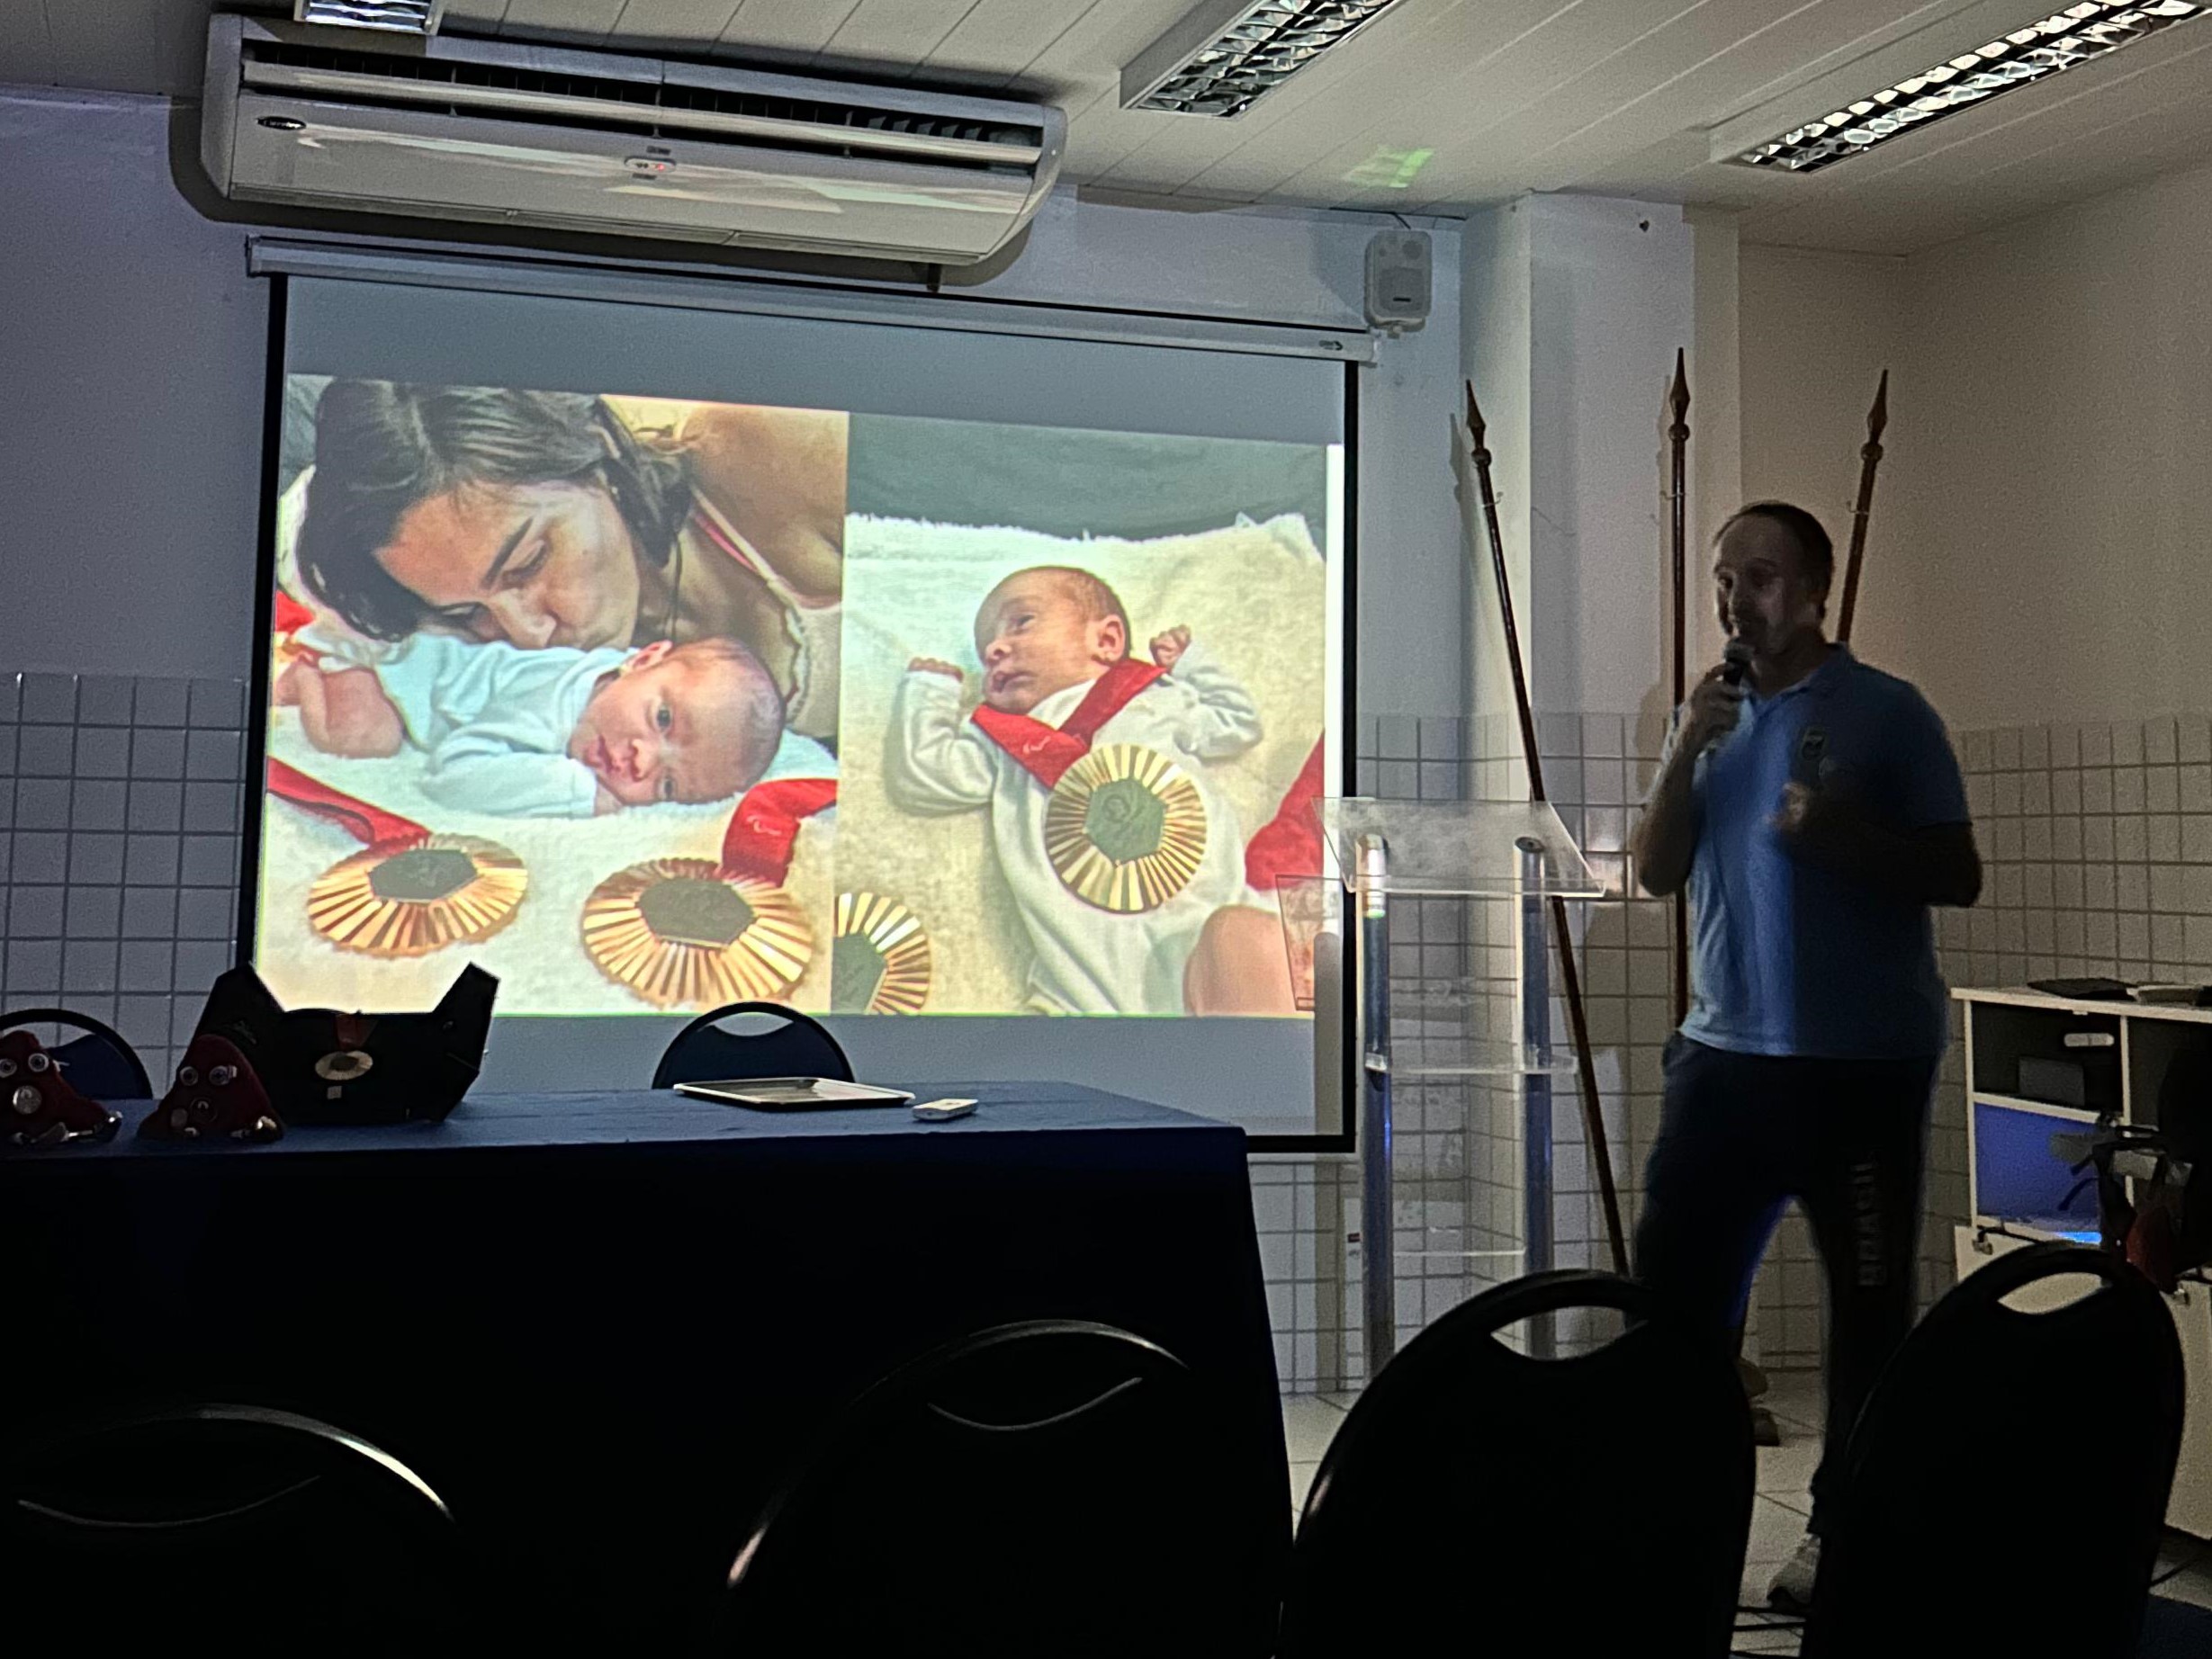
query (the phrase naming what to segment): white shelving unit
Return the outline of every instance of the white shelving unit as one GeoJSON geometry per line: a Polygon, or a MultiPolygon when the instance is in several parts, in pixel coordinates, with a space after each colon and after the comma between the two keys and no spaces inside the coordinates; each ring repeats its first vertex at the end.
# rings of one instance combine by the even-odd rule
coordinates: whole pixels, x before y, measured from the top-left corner
{"type": "MultiPolygon", "coordinates": [[[[2044,1239],[2096,1240],[2097,1227],[2094,1184],[2061,1204],[2078,1179],[2048,1147],[2049,1135],[2093,1125],[2107,1114],[2125,1122],[2155,1123],[2160,1089],[2176,1055],[2190,1048],[2212,1052],[2212,1009],[2061,998],[2027,990],[1958,990],[1952,994],[1964,1005],[1971,1224],[1956,1229],[1956,1261],[1960,1278],[2001,1255],[2044,1239]],[[2081,1102],[2041,1100],[2022,1088],[2021,1059],[2077,1063],[2082,1069],[2081,1102]]],[[[2212,1281],[2199,1271],[2166,1298],[2180,1333],[2188,1377],[2187,1424],[2168,1517],[2169,1525],[2200,1538],[2212,1538],[2212,1281]]]]}

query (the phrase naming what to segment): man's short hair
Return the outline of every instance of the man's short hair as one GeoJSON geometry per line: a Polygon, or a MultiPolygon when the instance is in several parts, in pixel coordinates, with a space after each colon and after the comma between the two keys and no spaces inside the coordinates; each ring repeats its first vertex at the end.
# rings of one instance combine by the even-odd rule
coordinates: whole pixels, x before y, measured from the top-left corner
{"type": "Polygon", "coordinates": [[[1789,502],[1749,502],[1728,516],[1728,521],[1711,537],[1715,543],[1749,517],[1761,517],[1789,531],[1808,579],[1825,594],[1836,578],[1836,544],[1827,538],[1827,529],[1802,507],[1792,507],[1789,502]]]}
{"type": "Polygon", "coordinates": [[[1728,518],[1715,534],[1715,543],[1736,524],[1749,518],[1759,518],[1779,525],[1788,532],[1798,551],[1804,575],[1823,592],[1832,585],[1834,567],[1834,552],[1831,538],[1817,518],[1810,512],[1788,502],[1767,500],[1744,505],[1728,518]]]}

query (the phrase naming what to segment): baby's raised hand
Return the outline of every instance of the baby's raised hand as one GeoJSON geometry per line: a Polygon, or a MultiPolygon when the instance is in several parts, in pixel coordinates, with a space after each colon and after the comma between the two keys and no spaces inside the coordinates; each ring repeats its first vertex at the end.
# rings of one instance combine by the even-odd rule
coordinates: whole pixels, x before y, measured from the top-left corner
{"type": "Polygon", "coordinates": [[[321,752],[352,758],[384,758],[399,753],[406,733],[400,714],[382,691],[374,671],[364,668],[326,671],[301,662],[286,671],[280,686],[278,702],[297,704],[304,733],[312,745],[321,752]]]}
{"type": "Polygon", "coordinates": [[[1191,632],[1188,626],[1176,626],[1156,636],[1150,642],[1150,650],[1155,664],[1163,669],[1172,671],[1191,643],[1191,632]]]}
{"type": "Polygon", "coordinates": [[[917,657],[911,659],[908,666],[909,671],[926,672],[948,677],[958,682],[964,680],[964,672],[959,667],[941,659],[924,657],[917,657]]]}

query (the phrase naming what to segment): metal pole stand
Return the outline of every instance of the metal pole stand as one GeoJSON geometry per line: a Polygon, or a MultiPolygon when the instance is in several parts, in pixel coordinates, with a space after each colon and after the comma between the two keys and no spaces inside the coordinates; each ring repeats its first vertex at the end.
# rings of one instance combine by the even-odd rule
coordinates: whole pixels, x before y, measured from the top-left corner
{"type": "MultiPolygon", "coordinates": [[[[1526,836],[1515,844],[1519,853],[1520,966],[1519,987],[1521,1039],[1524,1051],[1521,1067],[1524,1251],[1524,1269],[1529,1275],[1547,1271],[1554,1266],[1554,1229],[1551,1065],[1553,1062],[1550,1001],[1546,900],[1542,892],[1543,848],[1542,841],[1526,836]]],[[[1550,1359],[1556,1351],[1556,1329],[1549,1314],[1532,1323],[1528,1349],[1533,1357],[1550,1359]]]]}
{"type": "Polygon", "coordinates": [[[1366,1376],[1371,1383],[1395,1352],[1394,1219],[1391,1134],[1389,994],[1390,964],[1387,892],[1388,851],[1383,838],[1371,834],[1358,838],[1359,961],[1362,998],[1362,1087],[1361,1106],[1362,1296],[1366,1376]]]}

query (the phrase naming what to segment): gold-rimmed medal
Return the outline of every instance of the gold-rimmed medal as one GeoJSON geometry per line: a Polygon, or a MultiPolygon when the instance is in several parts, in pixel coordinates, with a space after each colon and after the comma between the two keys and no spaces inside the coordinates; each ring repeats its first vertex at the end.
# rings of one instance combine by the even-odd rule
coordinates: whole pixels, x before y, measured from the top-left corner
{"type": "Polygon", "coordinates": [[[1200,868],[1207,846],[1206,810],[1195,784],[1174,762],[1142,746],[1123,744],[1093,749],[1062,775],[1047,803],[1043,831],[1048,859],[1069,890],[1093,905],[1115,913],[1136,913],[1155,909],[1178,894],[1200,868]]]}
{"type": "Polygon", "coordinates": [[[927,1000],[931,981],[931,944],[920,920],[907,906],[893,899],[867,892],[841,893],[836,901],[832,963],[832,1010],[838,1012],[913,1015],[921,1012],[927,1000]]]}
{"type": "Polygon", "coordinates": [[[631,866],[600,883],[585,904],[581,927],[585,949],[602,972],[657,1007],[712,1009],[732,1001],[781,1000],[814,960],[814,931],[799,906],[781,886],[744,876],[726,876],[714,861],[696,858],[665,858],[631,866]]]}
{"type": "Polygon", "coordinates": [[[389,959],[423,956],[452,944],[480,942],[511,922],[526,892],[529,879],[518,856],[499,843],[467,836],[431,835],[400,843],[381,843],[346,858],[313,883],[307,899],[308,919],[315,931],[341,949],[389,959]]]}

